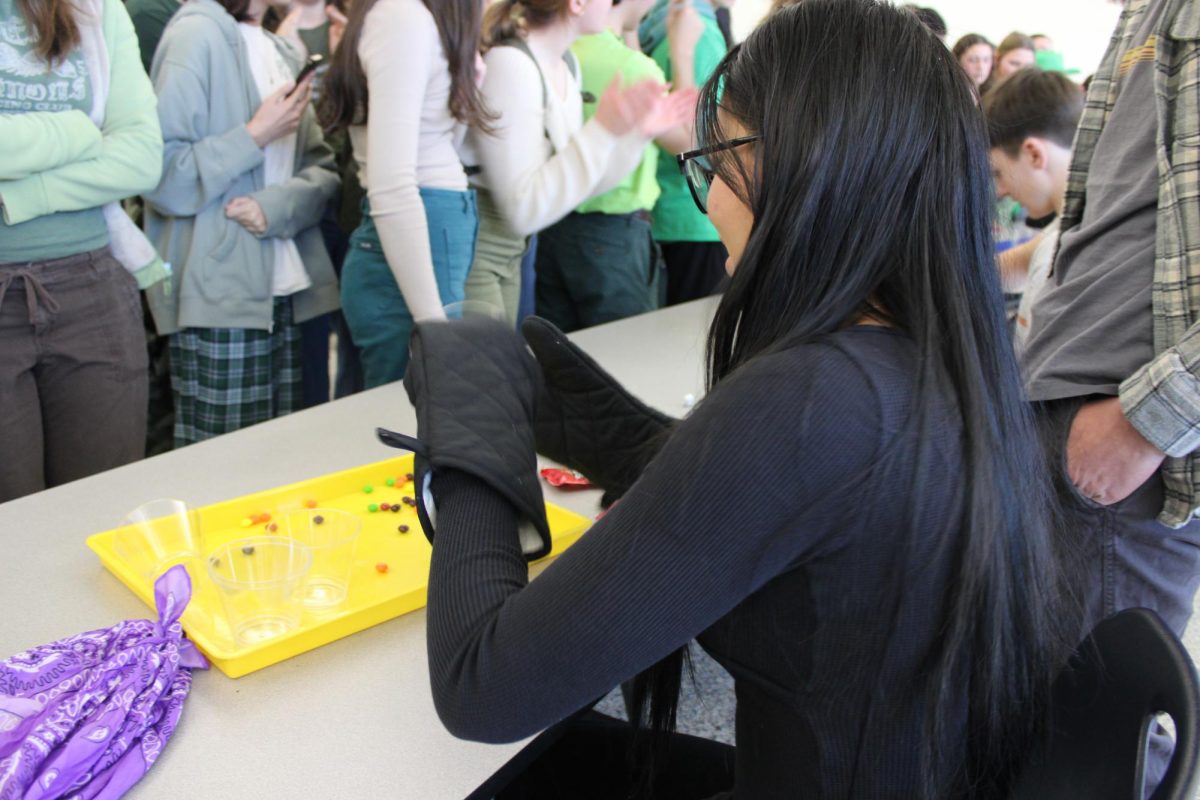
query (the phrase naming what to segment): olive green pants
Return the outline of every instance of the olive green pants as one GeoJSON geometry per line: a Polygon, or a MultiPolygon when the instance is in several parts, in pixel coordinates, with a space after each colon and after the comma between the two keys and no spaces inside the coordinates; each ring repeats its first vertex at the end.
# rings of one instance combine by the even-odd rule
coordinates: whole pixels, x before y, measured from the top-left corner
{"type": "Polygon", "coordinates": [[[479,217],[479,228],[474,259],[465,284],[465,299],[468,303],[475,302],[482,303],[502,311],[507,321],[516,325],[521,287],[521,261],[528,248],[529,237],[519,236],[511,231],[486,190],[477,189],[477,206],[479,217]]]}

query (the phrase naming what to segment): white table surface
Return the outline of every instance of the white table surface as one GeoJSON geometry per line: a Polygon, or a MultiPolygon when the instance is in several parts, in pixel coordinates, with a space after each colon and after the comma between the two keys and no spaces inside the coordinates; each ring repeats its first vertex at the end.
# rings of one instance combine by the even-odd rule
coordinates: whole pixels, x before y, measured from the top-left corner
{"type": "MultiPolygon", "coordinates": [[[[465,797],[521,750],[523,743],[499,746],[459,741],[446,732],[434,712],[429,686],[423,609],[233,681],[216,670],[198,672],[178,729],[157,763],[130,796],[136,798],[392,797],[428,800],[465,797]]],[[[0,657],[76,633],[153,614],[107,571],[84,543],[89,534],[113,527],[131,509],[155,497],[175,497],[200,506],[392,457],[397,452],[376,442],[375,426],[414,432],[414,415],[400,384],[393,384],[21,499],[0,506],[0,657]]],[[[711,298],[584,331],[572,337],[642,399],[672,415],[683,415],[685,393],[702,394],[704,339],[715,303],[711,298]]],[[[587,515],[595,514],[599,491],[565,494],[548,488],[547,498],[587,515]]]]}

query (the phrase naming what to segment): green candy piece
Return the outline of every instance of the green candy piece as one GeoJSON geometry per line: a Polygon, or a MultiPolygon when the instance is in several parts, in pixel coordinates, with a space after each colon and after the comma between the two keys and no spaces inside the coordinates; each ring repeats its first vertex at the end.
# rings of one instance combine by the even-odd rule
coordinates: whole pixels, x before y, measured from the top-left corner
{"type": "Polygon", "coordinates": [[[375,503],[368,504],[368,512],[374,513],[379,510],[379,506],[375,503]]]}
{"type": "Polygon", "coordinates": [[[395,484],[395,479],[393,478],[387,478],[386,481],[386,485],[392,488],[395,484]]]}
{"type": "Polygon", "coordinates": [[[374,487],[372,485],[368,484],[363,486],[363,492],[369,494],[373,492],[374,487]]]}

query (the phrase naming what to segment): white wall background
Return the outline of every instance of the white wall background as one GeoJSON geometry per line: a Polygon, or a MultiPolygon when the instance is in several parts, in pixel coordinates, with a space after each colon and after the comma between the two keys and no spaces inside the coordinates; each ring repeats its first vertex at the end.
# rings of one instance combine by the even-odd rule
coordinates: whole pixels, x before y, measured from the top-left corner
{"type": "MultiPolygon", "coordinates": [[[[949,30],[947,42],[950,47],[960,35],[972,32],[983,34],[996,44],[1011,31],[1018,30],[1028,34],[1043,33],[1050,35],[1065,58],[1066,67],[1080,69],[1079,80],[1095,71],[1104,52],[1120,12],[1120,5],[1112,0],[908,0],[937,10],[946,20],[949,30]]],[[[735,34],[739,40],[744,39],[770,7],[770,0],[737,0],[732,11],[735,34]]]]}

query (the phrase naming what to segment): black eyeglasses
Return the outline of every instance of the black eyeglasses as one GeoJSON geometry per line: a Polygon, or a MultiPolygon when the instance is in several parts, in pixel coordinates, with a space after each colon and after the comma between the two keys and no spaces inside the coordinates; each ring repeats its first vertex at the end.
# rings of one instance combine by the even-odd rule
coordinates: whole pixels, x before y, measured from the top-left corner
{"type": "Polygon", "coordinates": [[[707,198],[714,174],[711,163],[707,157],[712,154],[756,141],[762,137],[753,135],[733,139],[713,145],[679,154],[677,160],[681,171],[686,179],[694,201],[701,212],[707,214],[707,198]]]}

